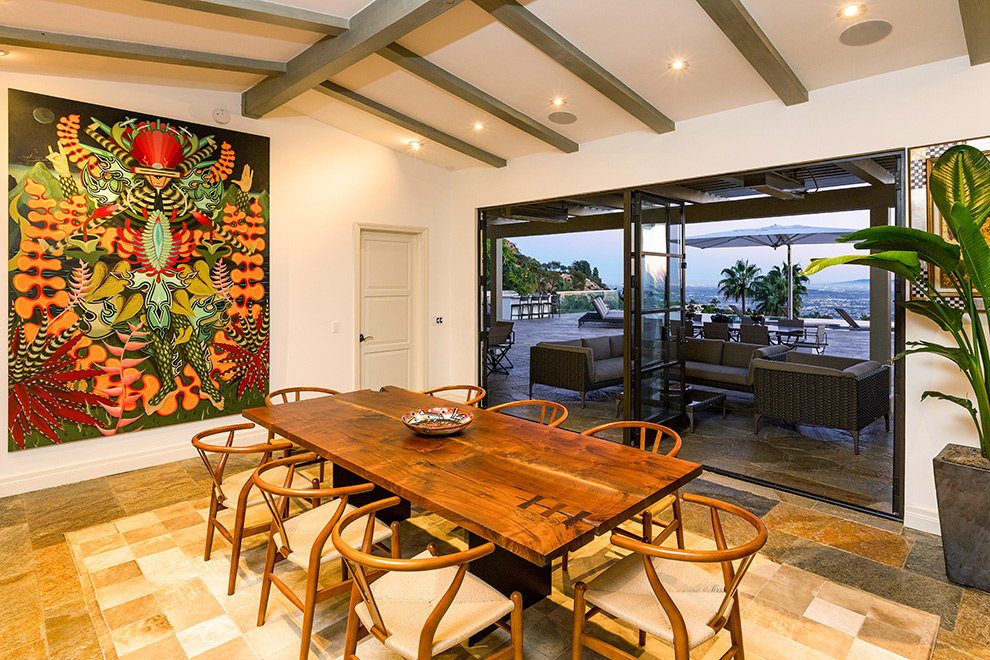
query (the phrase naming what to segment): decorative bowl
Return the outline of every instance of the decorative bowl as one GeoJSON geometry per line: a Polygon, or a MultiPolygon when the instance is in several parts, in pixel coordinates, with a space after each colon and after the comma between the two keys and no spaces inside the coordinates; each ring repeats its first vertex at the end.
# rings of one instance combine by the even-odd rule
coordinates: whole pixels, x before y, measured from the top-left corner
{"type": "Polygon", "coordinates": [[[451,435],[459,432],[469,425],[474,419],[474,415],[467,411],[449,407],[434,407],[410,412],[403,415],[400,420],[417,434],[429,436],[451,435]]]}

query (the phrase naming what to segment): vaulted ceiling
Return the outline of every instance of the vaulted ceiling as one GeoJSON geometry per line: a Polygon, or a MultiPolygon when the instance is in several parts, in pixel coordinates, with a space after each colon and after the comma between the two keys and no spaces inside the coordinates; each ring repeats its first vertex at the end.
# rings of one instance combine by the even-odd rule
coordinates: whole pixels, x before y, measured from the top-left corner
{"type": "Polygon", "coordinates": [[[0,0],[0,68],[15,72],[241,92],[243,114],[254,117],[303,115],[448,169],[505,165],[508,159],[546,151],[575,152],[585,142],[636,131],[669,132],[688,119],[762,102],[795,105],[813,101],[816,89],[968,54],[973,66],[990,63],[990,0],[864,0],[866,14],[850,20],[837,16],[845,0],[372,0],[0,0]],[[891,34],[869,45],[847,46],[839,38],[883,33],[879,20],[890,24],[891,34]],[[680,58],[689,62],[686,70],[672,71],[667,63],[680,58]],[[570,114],[571,123],[553,123],[554,112],[570,114]]]}

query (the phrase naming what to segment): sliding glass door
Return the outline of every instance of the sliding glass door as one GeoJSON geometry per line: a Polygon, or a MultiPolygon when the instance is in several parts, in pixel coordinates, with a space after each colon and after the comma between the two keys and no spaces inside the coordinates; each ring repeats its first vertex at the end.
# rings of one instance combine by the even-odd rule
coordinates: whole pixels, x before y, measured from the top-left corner
{"type": "Polygon", "coordinates": [[[628,191],[626,195],[626,225],[625,250],[627,257],[624,294],[626,314],[625,323],[626,392],[630,394],[624,398],[624,418],[668,424],[682,424],[686,403],[682,353],[679,342],[684,314],[684,222],[683,203],[666,199],[641,191],[628,191]]]}

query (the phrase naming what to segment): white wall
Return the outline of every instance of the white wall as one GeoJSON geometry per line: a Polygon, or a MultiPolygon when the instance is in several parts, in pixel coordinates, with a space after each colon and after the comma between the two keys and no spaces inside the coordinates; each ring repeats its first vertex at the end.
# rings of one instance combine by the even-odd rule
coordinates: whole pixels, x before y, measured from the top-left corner
{"type": "MultiPolygon", "coordinates": [[[[355,300],[356,223],[420,226],[429,229],[429,253],[434,264],[446,264],[449,251],[449,172],[308,119],[287,114],[258,121],[239,117],[240,97],[236,94],[0,73],[0,87],[14,88],[214,126],[211,114],[214,108],[225,107],[233,116],[227,128],[271,137],[270,295],[272,320],[271,385],[275,388],[298,384],[316,384],[344,390],[355,388],[356,337],[355,300]],[[342,323],[339,335],[329,332],[333,321],[342,323]]],[[[238,416],[12,453],[0,452],[0,496],[147,466],[194,455],[188,440],[197,430],[244,420],[238,416]]],[[[429,326],[428,378],[431,384],[447,382],[451,368],[447,346],[451,325],[429,326]]],[[[443,266],[430,268],[428,314],[449,316],[453,310],[449,302],[449,271],[443,266]]],[[[0,153],[7,153],[7,130],[0,132],[0,153]]],[[[7,117],[7,92],[0,99],[0,116],[7,117]]],[[[2,417],[8,417],[5,397],[2,417]]]]}
{"type": "MultiPolygon", "coordinates": [[[[771,102],[679,123],[675,131],[661,136],[645,131],[581,145],[575,154],[542,154],[514,160],[501,170],[466,170],[454,173],[452,209],[456,243],[467,246],[475,237],[475,208],[789,163],[908,147],[990,134],[990,122],[983,102],[990,97],[990,64],[972,68],[964,57],[812,92],[809,103],[791,107],[771,102]]],[[[934,383],[961,392],[965,382],[947,366],[916,358],[908,364],[906,439],[906,524],[937,532],[931,460],[947,441],[975,444],[975,436],[948,403],[918,401],[919,393],[934,383]]],[[[455,353],[459,356],[455,381],[474,378],[475,318],[466,316],[457,318],[455,353]]],[[[454,271],[473,272],[473,251],[456,253],[450,267],[454,271]]],[[[477,292],[473,280],[454,282],[453,297],[469,300],[477,292]]],[[[914,319],[908,325],[908,339],[921,338],[930,330],[914,319]]]]}

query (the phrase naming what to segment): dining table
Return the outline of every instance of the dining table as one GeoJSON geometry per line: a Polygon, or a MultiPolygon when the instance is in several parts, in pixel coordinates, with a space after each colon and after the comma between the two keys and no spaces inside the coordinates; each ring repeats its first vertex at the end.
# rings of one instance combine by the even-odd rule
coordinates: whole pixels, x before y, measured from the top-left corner
{"type": "MultiPolygon", "coordinates": [[[[697,464],[496,412],[458,404],[391,386],[245,410],[243,416],[333,462],[333,485],[368,481],[379,487],[365,498],[373,500],[394,494],[465,529],[470,547],[492,541],[496,551],[471,565],[470,570],[502,592],[520,591],[527,606],[550,594],[552,579],[551,561],[604,534],[697,477],[703,469],[697,464]],[[415,433],[400,420],[404,413],[440,406],[460,407],[474,415],[472,423],[455,435],[425,436],[415,433]]],[[[349,502],[362,503],[352,495],[349,502]]]]}

